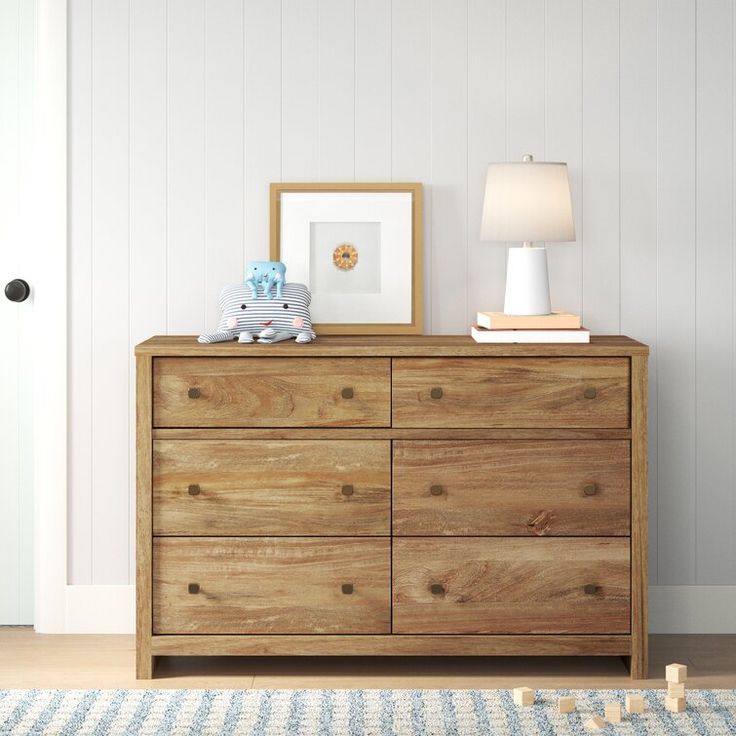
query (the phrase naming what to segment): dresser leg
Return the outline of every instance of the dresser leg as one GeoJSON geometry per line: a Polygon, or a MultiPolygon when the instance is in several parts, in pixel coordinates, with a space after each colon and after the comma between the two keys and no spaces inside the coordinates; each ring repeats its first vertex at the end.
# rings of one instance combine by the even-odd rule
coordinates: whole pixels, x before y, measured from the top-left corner
{"type": "Polygon", "coordinates": [[[140,680],[145,679],[149,680],[152,679],[157,657],[149,655],[143,655],[138,651],[136,659],[136,678],[140,680]]]}
{"type": "Polygon", "coordinates": [[[639,656],[635,655],[626,655],[622,657],[622,659],[630,674],[631,679],[638,680],[643,680],[648,679],[648,666],[645,655],[639,652],[639,656]]]}

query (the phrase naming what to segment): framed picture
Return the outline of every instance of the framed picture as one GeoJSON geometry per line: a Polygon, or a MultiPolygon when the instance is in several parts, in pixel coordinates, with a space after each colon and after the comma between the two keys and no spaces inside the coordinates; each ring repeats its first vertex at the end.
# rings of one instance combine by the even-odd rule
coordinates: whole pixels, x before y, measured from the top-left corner
{"type": "Polygon", "coordinates": [[[422,185],[417,183],[401,184],[368,183],[364,184],[272,183],[270,193],[270,258],[287,264],[287,281],[305,283],[312,293],[311,313],[315,331],[319,334],[422,334],[422,185]]]}

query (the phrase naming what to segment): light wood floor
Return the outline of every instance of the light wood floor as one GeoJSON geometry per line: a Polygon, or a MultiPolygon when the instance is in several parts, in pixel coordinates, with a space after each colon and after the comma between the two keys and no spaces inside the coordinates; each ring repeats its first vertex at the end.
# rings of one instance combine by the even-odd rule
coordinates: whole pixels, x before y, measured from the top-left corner
{"type": "Polygon", "coordinates": [[[24,628],[0,628],[0,688],[139,688],[143,687],[228,688],[410,688],[507,688],[522,684],[537,688],[636,687],[664,687],[664,666],[674,661],[689,665],[688,687],[736,688],[736,635],[655,635],[650,638],[651,680],[631,682],[620,658],[555,658],[551,657],[453,658],[353,658],[318,657],[308,658],[259,658],[237,657],[166,658],[159,661],[154,681],[137,681],[134,676],[134,637],[125,635],[40,635],[24,628]]]}

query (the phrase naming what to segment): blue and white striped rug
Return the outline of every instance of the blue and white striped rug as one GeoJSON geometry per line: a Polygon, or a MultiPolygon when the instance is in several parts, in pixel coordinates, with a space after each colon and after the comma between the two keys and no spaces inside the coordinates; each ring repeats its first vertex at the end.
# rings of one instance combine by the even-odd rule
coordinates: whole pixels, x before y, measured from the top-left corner
{"type": "MultiPolygon", "coordinates": [[[[80,736],[146,735],[277,736],[326,735],[339,736],[412,736],[445,735],[450,736],[587,734],[584,722],[594,714],[602,715],[605,702],[623,702],[626,690],[537,690],[535,706],[516,707],[509,690],[322,690],[0,690],[0,734],[18,734],[80,736]],[[578,710],[568,716],[557,713],[557,697],[569,694],[578,697],[578,710]]],[[[597,733],[637,735],[736,734],[736,690],[689,690],[687,711],[676,715],[663,710],[664,691],[641,691],[647,704],[644,715],[625,715],[623,722],[597,733]]]]}

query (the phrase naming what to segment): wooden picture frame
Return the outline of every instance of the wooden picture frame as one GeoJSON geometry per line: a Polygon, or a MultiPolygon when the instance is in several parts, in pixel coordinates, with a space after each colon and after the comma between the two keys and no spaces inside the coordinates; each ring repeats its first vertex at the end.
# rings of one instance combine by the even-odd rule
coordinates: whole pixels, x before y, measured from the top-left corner
{"type": "Polygon", "coordinates": [[[284,193],[330,193],[389,193],[394,192],[411,194],[412,209],[411,258],[412,273],[411,278],[411,320],[407,322],[353,323],[314,323],[314,328],[317,334],[335,334],[339,335],[354,334],[374,335],[423,334],[423,286],[422,255],[423,191],[421,183],[271,183],[270,188],[270,260],[281,261],[281,198],[284,193]]]}

